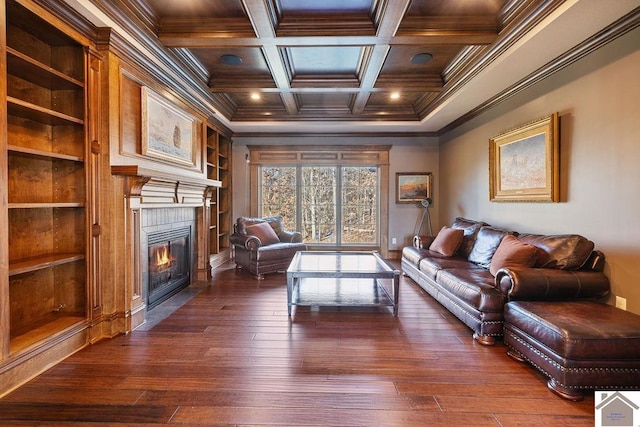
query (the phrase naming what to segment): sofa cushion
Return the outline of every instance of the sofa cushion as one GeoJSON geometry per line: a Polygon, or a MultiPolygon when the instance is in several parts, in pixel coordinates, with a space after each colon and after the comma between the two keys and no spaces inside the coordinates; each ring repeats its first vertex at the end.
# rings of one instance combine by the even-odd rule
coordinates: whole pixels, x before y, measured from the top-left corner
{"type": "Polygon", "coordinates": [[[494,278],[488,270],[480,268],[468,268],[440,270],[437,275],[437,282],[443,290],[453,295],[460,300],[465,302],[475,309],[484,312],[493,312],[502,313],[505,302],[505,298],[501,291],[494,286],[494,278]]]}
{"type": "Polygon", "coordinates": [[[465,258],[468,258],[474,244],[476,236],[481,227],[488,225],[487,223],[466,219],[461,217],[457,217],[452,224],[450,228],[462,229],[464,232],[463,240],[457,252],[457,253],[465,258]]]}
{"type": "Polygon", "coordinates": [[[419,263],[419,267],[420,271],[430,278],[435,280],[437,274],[440,270],[447,269],[473,269],[484,270],[480,267],[467,261],[466,259],[459,256],[450,257],[446,257],[438,253],[431,251],[429,251],[430,256],[423,258],[419,263]]]}
{"type": "Polygon", "coordinates": [[[260,239],[261,243],[265,246],[281,242],[280,241],[276,233],[268,222],[261,222],[256,224],[245,226],[246,234],[255,236],[260,239]]]}
{"type": "Polygon", "coordinates": [[[580,269],[588,260],[594,248],[594,243],[582,236],[573,234],[563,235],[548,235],[522,234],[518,236],[520,241],[536,246],[542,250],[535,265],[536,267],[572,270],[580,269]]]}
{"type": "Polygon", "coordinates": [[[407,246],[402,249],[402,259],[418,267],[420,260],[430,255],[430,251],[426,249],[419,248],[412,246],[407,246]]]}
{"type": "Polygon", "coordinates": [[[429,247],[429,250],[434,251],[449,257],[455,254],[462,242],[464,235],[464,231],[460,229],[451,228],[444,226],[438,233],[436,237],[429,247]]]}
{"type": "Polygon", "coordinates": [[[500,244],[504,236],[508,234],[512,234],[514,233],[488,226],[483,226],[478,232],[472,250],[468,257],[468,260],[473,263],[489,269],[492,257],[500,244]]]}
{"type": "Polygon", "coordinates": [[[505,235],[492,258],[489,269],[491,274],[495,276],[498,270],[503,267],[517,266],[532,267],[534,266],[540,251],[537,247],[530,244],[521,242],[514,235],[505,235]]]}

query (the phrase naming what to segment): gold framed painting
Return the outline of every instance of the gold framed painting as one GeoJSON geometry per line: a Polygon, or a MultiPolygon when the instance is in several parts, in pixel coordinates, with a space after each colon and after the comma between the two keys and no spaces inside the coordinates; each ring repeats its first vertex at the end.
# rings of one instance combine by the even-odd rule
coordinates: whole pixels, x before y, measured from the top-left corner
{"type": "Polygon", "coordinates": [[[549,116],[515,128],[490,139],[489,148],[490,200],[497,202],[560,202],[559,179],[559,121],[558,112],[549,116]]]}
{"type": "Polygon", "coordinates": [[[182,165],[191,166],[196,166],[196,145],[198,120],[192,115],[181,109],[150,89],[142,86],[142,154],[151,157],[182,165]]]}
{"type": "Polygon", "coordinates": [[[396,203],[400,204],[404,203],[408,204],[413,203],[420,203],[423,199],[432,198],[433,186],[432,172],[403,172],[401,173],[396,173],[396,203]]]}

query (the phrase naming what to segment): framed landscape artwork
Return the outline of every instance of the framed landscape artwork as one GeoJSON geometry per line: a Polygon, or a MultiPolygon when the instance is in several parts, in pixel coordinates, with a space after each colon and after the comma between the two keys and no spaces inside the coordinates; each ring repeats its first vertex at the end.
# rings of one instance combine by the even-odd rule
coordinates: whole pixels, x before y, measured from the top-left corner
{"type": "Polygon", "coordinates": [[[396,173],[396,203],[418,203],[427,198],[432,198],[433,184],[432,173],[428,172],[423,173],[419,172],[407,172],[405,173],[396,173]]]}
{"type": "Polygon", "coordinates": [[[148,156],[178,164],[192,166],[196,166],[196,139],[198,122],[196,118],[168,101],[150,89],[142,87],[142,154],[148,156]]]}
{"type": "Polygon", "coordinates": [[[490,139],[489,147],[490,201],[533,202],[559,202],[559,133],[558,112],[549,116],[508,131],[490,139]]]}

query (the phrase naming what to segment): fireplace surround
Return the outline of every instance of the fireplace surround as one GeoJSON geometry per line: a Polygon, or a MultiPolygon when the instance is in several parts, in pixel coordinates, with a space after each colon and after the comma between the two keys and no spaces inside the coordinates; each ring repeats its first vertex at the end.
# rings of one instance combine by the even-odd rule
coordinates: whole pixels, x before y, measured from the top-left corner
{"type": "Polygon", "coordinates": [[[116,274],[124,280],[124,292],[121,296],[124,310],[120,332],[130,332],[146,322],[146,313],[164,300],[195,281],[208,280],[211,273],[209,250],[209,227],[212,195],[222,183],[213,180],[174,175],[134,165],[126,166],[112,166],[111,172],[121,184],[123,190],[122,207],[123,217],[116,218],[116,225],[122,230],[121,239],[114,243],[123,250],[115,255],[121,268],[116,274]],[[170,268],[156,268],[156,261],[150,262],[150,255],[155,258],[157,251],[166,245],[168,258],[177,258],[178,254],[184,261],[170,268]],[[177,243],[169,243],[175,236],[177,243]],[[156,289],[163,292],[156,294],[156,289]]]}
{"type": "Polygon", "coordinates": [[[197,239],[196,230],[196,208],[183,207],[175,208],[166,208],[143,209],[141,213],[140,253],[141,266],[142,297],[148,311],[189,285],[194,275],[195,264],[196,260],[195,254],[197,250],[194,243],[197,239]]]}

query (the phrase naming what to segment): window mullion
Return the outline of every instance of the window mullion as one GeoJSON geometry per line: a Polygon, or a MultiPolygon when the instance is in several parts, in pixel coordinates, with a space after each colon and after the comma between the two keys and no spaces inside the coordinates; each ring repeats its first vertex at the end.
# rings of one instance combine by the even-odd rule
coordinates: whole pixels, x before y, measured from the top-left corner
{"type": "Polygon", "coordinates": [[[296,218],[297,230],[302,230],[302,219],[303,215],[302,210],[302,190],[303,192],[302,183],[303,183],[302,178],[302,166],[297,164],[296,169],[296,218]]]}
{"type": "Polygon", "coordinates": [[[337,235],[337,239],[336,243],[338,246],[342,246],[342,217],[343,219],[342,210],[342,196],[343,192],[342,183],[342,166],[336,166],[336,170],[335,177],[336,175],[335,191],[336,189],[335,196],[336,222],[335,227],[337,235]]]}

